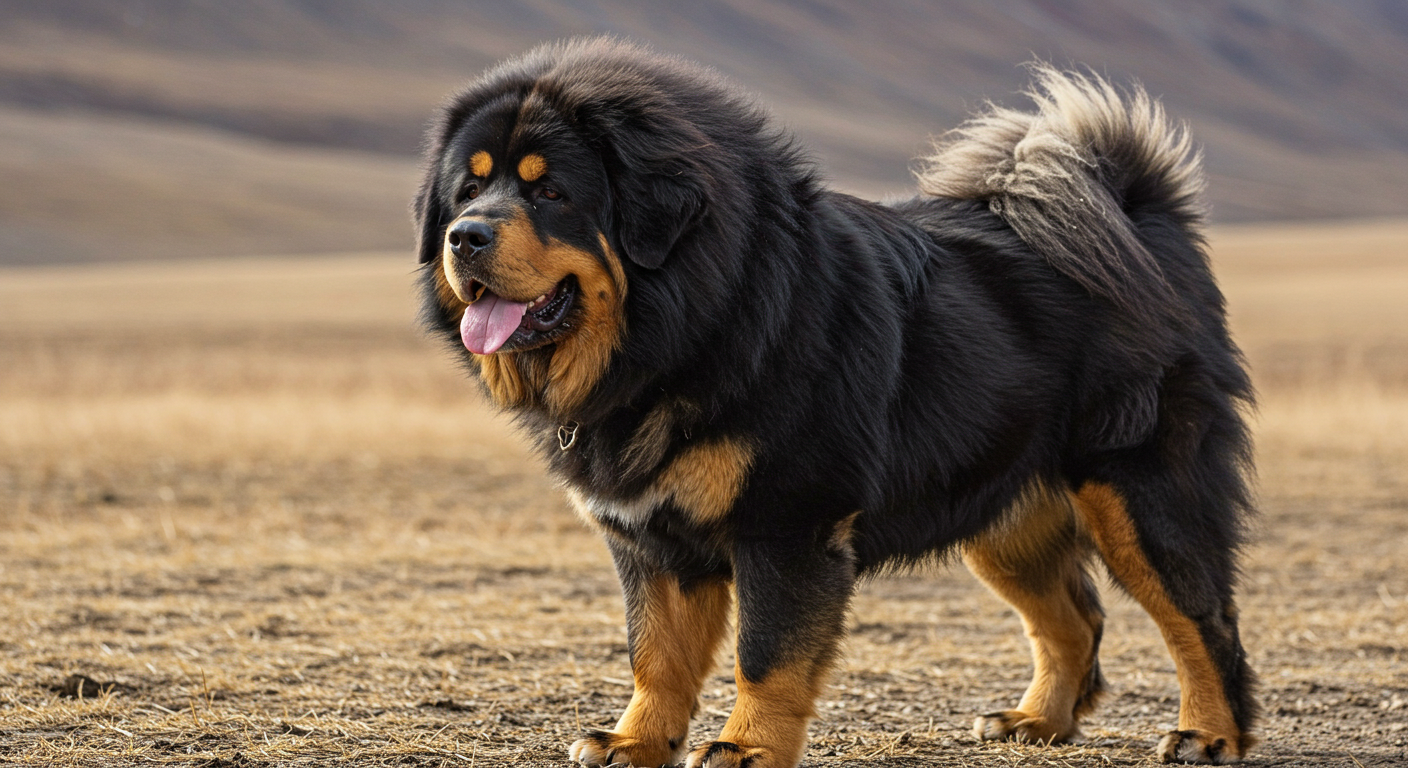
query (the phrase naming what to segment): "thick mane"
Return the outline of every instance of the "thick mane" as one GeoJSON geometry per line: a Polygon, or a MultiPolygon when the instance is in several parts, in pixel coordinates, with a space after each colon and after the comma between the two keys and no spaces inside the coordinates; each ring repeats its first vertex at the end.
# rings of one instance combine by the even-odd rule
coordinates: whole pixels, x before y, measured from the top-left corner
{"type": "Polygon", "coordinates": [[[658,377],[683,376],[705,386],[700,372],[729,380],[712,383],[719,395],[756,376],[768,348],[782,341],[786,330],[778,321],[777,307],[789,299],[777,292],[796,283],[786,275],[800,260],[794,237],[776,238],[778,222],[801,222],[811,215],[805,208],[817,192],[814,166],[756,98],[708,67],[610,38],[586,38],[554,44],[528,54],[530,59],[550,59],[533,88],[569,120],[603,159],[613,192],[609,217],[613,240],[627,258],[628,281],[626,341],[597,393],[593,410],[618,406],[658,377]],[[676,227],[679,234],[654,261],[640,256],[654,236],[676,227]],[[740,333],[756,340],[757,358],[739,360],[735,346],[719,338],[740,333]],[[730,350],[735,357],[714,360],[721,350],[730,350]]]}
{"type": "MultiPolygon", "coordinates": [[[[463,126],[492,104],[518,103],[519,119],[506,130],[571,137],[599,158],[609,186],[602,202],[602,231],[624,264],[626,316],[621,342],[593,392],[569,417],[593,422],[675,377],[723,397],[741,390],[760,374],[770,348],[783,342],[787,330],[778,313],[803,257],[797,239],[812,230],[809,206],[819,192],[814,165],[753,95],[707,67],[614,38],[594,36],[546,44],[489,70],[449,100],[427,137],[427,155],[433,165],[463,126]],[[742,355],[726,338],[740,335],[756,340],[752,351],[742,355]],[[798,227],[781,237],[783,221],[798,227]],[[700,372],[725,381],[703,382],[700,372]]],[[[426,262],[436,258],[448,216],[434,183],[441,168],[428,166],[418,210],[426,262]]],[[[458,344],[453,322],[428,294],[426,322],[458,344]]],[[[527,361],[552,352],[546,350],[519,357],[527,361]]]]}

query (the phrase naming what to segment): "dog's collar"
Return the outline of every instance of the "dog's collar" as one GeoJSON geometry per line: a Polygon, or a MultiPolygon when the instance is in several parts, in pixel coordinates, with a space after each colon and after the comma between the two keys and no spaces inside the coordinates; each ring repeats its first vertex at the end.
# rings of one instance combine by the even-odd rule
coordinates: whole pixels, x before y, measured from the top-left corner
{"type": "Polygon", "coordinates": [[[573,421],[560,425],[557,429],[557,436],[559,443],[560,451],[566,451],[570,449],[574,446],[577,439],[577,433],[580,426],[578,422],[573,421]]]}

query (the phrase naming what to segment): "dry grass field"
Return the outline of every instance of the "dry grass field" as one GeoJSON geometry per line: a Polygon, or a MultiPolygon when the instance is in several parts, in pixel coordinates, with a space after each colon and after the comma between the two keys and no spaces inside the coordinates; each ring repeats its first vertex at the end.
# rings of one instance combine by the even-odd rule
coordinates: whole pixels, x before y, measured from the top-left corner
{"type": "MultiPolygon", "coordinates": [[[[566,747],[582,728],[609,725],[631,693],[620,598],[604,547],[580,526],[510,427],[483,407],[444,352],[414,331],[410,254],[0,269],[0,765],[173,765],[218,768],[288,765],[566,765],[566,747]]],[[[1262,395],[1257,422],[1262,516],[1248,558],[1241,600],[1246,644],[1263,681],[1264,726],[1250,765],[1408,765],[1408,256],[1408,222],[1218,231],[1214,257],[1262,395]]],[[[1111,591],[1103,657],[1112,692],[1088,723],[1086,743],[1054,749],[974,742],[971,717],[1016,701],[1030,668],[1017,617],[960,568],[872,581],[855,601],[846,656],[820,706],[805,764],[816,766],[1147,766],[1155,735],[1176,723],[1177,692],[1171,663],[1151,622],[1128,600],[1111,591]]],[[[694,739],[720,728],[735,691],[723,658],[702,699],[694,739]]]]}

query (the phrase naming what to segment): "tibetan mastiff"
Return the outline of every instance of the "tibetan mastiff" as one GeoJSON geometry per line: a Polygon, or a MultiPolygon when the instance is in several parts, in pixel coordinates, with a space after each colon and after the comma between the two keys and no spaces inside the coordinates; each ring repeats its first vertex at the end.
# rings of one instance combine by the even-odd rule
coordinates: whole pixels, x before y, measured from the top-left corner
{"type": "Polygon", "coordinates": [[[1034,111],[991,108],[943,138],[919,165],[917,197],[882,205],[826,189],[804,151],[754,100],[708,69],[609,38],[551,44],[494,67],[448,101],[428,139],[425,181],[415,204],[427,326],[453,343],[494,403],[516,416],[585,520],[606,538],[624,593],[634,693],[618,723],[573,743],[570,758],[585,765],[789,768],[803,758],[808,722],[843,637],[849,599],[861,577],[954,554],[1021,615],[1035,660],[1033,682],[1013,708],[977,716],[977,737],[1048,743],[1072,740],[1105,688],[1097,657],[1104,619],[1091,571],[1096,561],[1153,616],[1177,667],[1180,723],[1156,747],[1167,761],[1222,763],[1239,760],[1253,740],[1253,676],[1239,639],[1233,591],[1248,499],[1250,386],[1203,246],[1200,159],[1189,139],[1140,88],[1117,89],[1096,76],[1035,67],[1034,111]],[[722,732],[690,746],[687,735],[697,696],[733,624],[738,698],[722,732]]]}

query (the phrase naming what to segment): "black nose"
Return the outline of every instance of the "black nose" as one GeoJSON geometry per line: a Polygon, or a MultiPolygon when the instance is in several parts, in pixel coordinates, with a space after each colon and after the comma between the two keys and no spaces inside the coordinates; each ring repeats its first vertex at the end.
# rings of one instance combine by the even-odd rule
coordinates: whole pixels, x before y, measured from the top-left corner
{"type": "Polygon", "coordinates": [[[447,233],[446,238],[452,252],[457,256],[464,257],[473,255],[489,245],[494,237],[494,229],[487,223],[481,220],[463,219],[454,224],[447,233]]]}

